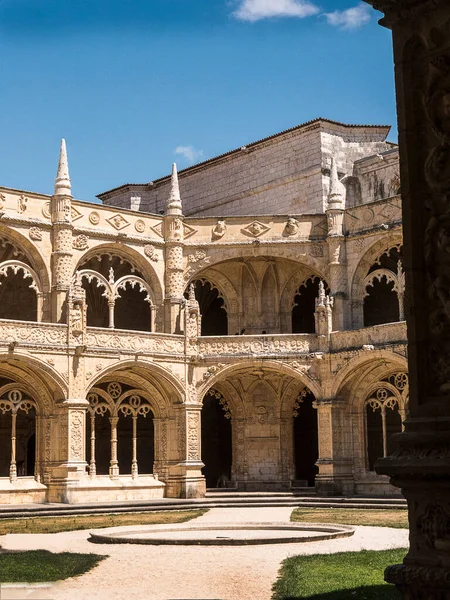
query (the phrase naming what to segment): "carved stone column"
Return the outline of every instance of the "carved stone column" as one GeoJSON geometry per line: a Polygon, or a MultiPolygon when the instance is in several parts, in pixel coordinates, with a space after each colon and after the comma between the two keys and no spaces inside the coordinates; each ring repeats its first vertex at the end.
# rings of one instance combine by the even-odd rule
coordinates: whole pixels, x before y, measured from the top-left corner
{"type": "Polygon", "coordinates": [[[381,23],[392,28],[396,79],[403,211],[404,261],[406,280],[405,313],[408,329],[410,389],[410,417],[406,420],[405,431],[395,437],[397,448],[392,455],[377,462],[377,472],[389,475],[393,484],[401,488],[408,501],[410,528],[410,550],[403,564],[387,568],[386,579],[397,585],[407,600],[442,600],[450,598],[450,32],[450,5],[447,0],[370,0],[372,5],[386,14],[381,23]]]}
{"type": "Polygon", "coordinates": [[[181,333],[183,326],[181,313],[184,305],[183,258],[183,250],[184,228],[182,213],[182,208],[178,183],[178,178],[175,164],[174,163],[172,173],[171,189],[167,206],[167,215],[165,218],[164,228],[166,244],[165,277],[165,333],[181,333]]]}
{"type": "Polygon", "coordinates": [[[85,456],[86,438],[86,415],[89,404],[85,398],[71,398],[59,403],[57,413],[57,421],[53,430],[51,442],[54,458],[51,470],[51,479],[49,483],[49,494],[48,498],[50,502],[72,502],[72,490],[77,488],[80,482],[87,477],[85,456]]]}
{"type": "Polygon", "coordinates": [[[52,318],[54,322],[65,322],[65,304],[67,293],[70,287],[73,265],[72,233],[73,227],[72,223],[71,190],[65,141],[62,139],[57,175],[55,182],[54,194],[51,199],[52,243],[52,318]]]}
{"type": "Polygon", "coordinates": [[[344,455],[342,451],[342,439],[345,434],[341,401],[337,398],[316,400],[313,406],[317,409],[319,445],[319,457],[317,463],[320,471],[316,477],[316,489],[319,495],[333,495],[340,494],[351,495],[354,491],[354,487],[352,471],[352,459],[344,455]]]}

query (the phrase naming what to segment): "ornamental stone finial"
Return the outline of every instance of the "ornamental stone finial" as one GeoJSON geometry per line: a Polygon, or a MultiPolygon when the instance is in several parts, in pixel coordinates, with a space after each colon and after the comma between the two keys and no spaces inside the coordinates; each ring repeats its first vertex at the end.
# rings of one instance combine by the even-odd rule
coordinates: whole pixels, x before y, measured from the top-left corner
{"type": "Polygon", "coordinates": [[[180,193],[179,186],[177,168],[176,163],[173,163],[172,169],[171,182],[170,194],[169,195],[167,207],[167,215],[178,216],[182,216],[182,206],[180,193]]]}
{"type": "Polygon", "coordinates": [[[328,201],[330,208],[335,208],[339,207],[344,204],[345,192],[344,187],[340,180],[339,180],[336,161],[333,156],[331,160],[330,181],[330,186],[328,198],[328,201]]]}
{"type": "Polygon", "coordinates": [[[319,306],[325,306],[326,297],[325,288],[323,281],[321,280],[319,283],[318,297],[316,300],[316,307],[319,306]]]}
{"type": "Polygon", "coordinates": [[[54,195],[71,196],[71,183],[69,173],[66,145],[64,137],[61,142],[59,160],[57,174],[55,181],[54,191],[54,195]]]}

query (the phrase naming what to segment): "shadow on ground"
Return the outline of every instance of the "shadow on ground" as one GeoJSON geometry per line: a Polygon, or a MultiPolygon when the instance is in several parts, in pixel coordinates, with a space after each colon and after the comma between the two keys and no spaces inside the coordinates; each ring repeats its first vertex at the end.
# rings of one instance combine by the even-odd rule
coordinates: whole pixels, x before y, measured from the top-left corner
{"type": "Polygon", "coordinates": [[[279,599],[282,600],[349,600],[353,599],[358,600],[400,600],[401,596],[394,586],[378,585],[373,586],[366,586],[342,590],[309,596],[284,596],[279,599]]]}

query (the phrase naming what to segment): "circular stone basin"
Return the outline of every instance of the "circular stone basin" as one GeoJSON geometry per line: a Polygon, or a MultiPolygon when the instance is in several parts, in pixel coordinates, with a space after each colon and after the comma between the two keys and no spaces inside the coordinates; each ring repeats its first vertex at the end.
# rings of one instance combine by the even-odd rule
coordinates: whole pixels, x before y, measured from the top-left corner
{"type": "Polygon", "coordinates": [[[165,528],[154,530],[149,529],[118,532],[107,534],[91,533],[90,542],[102,544],[132,544],[165,545],[245,545],[291,543],[301,543],[327,540],[353,536],[354,528],[350,526],[340,525],[316,524],[310,525],[304,524],[288,525],[271,523],[257,524],[243,524],[232,526],[225,524],[217,524],[209,526],[198,526],[165,528]]]}

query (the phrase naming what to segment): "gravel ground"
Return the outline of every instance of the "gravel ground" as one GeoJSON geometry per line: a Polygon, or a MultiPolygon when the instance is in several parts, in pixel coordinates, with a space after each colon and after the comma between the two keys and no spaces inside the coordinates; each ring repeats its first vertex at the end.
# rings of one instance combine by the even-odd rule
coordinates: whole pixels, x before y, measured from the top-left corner
{"type": "MultiPolygon", "coordinates": [[[[326,553],[366,549],[377,550],[408,546],[408,530],[374,527],[356,527],[354,536],[335,540],[295,544],[216,547],[176,546],[102,545],[88,543],[89,531],[81,531],[52,534],[10,534],[0,537],[0,544],[3,548],[12,550],[45,549],[57,552],[63,551],[86,552],[109,555],[99,566],[85,575],[56,584],[49,590],[35,590],[26,594],[24,590],[2,589],[1,599],[23,598],[53,600],[161,600],[270,600],[272,583],[276,580],[280,562],[291,555],[326,553]]],[[[193,524],[269,522],[288,522],[293,508],[216,508],[194,521],[186,523],[187,527],[193,524]]],[[[103,532],[136,530],[136,525],[98,530],[103,532]]],[[[152,530],[159,526],[143,526],[152,530]]]]}

